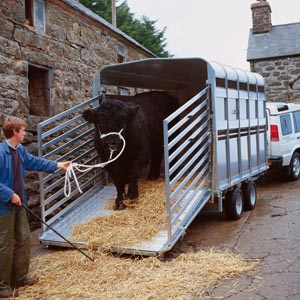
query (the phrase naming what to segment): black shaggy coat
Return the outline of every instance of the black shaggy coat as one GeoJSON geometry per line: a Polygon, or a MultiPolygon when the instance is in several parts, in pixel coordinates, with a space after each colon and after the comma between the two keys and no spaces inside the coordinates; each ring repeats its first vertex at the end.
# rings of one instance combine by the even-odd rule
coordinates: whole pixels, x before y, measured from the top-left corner
{"type": "Polygon", "coordinates": [[[105,134],[111,132],[121,132],[126,142],[126,147],[120,157],[115,161],[107,165],[105,168],[111,177],[117,189],[117,195],[115,209],[123,209],[124,205],[122,202],[125,198],[134,199],[138,197],[138,191],[137,180],[144,166],[150,163],[148,178],[155,179],[159,177],[160,167],[163,154],[163,120],[178,108],[178,102],[174,97],[170,96],[163,92],[148,92],[139,94],[126,103],[116,99],[108,100],[102,102],[99,107],[94,110],[87,110],[83,112],[83,117],[88,121],[95,124],[95,137],[94,141],[95,147],[103,162],[108,161],[111,150],[115,150],[113,157],[117,156],[123,145],[122,141],[118,135],[111,135],[101,138],[101,134],[105,134]],[[127,193],[125,190],[126,183],[128,187],[127,193]]]}

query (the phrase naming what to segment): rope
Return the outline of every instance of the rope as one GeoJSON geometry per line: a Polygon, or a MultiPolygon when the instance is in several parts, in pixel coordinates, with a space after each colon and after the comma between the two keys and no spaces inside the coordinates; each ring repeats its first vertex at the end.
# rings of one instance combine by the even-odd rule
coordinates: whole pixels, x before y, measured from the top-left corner
{"type": "Polygon", "coordinates": [[[83,193],[81,189],[77,178],[74,169],[82,173],[88,172],[94,168],[103,168],[110,163],[114,162],[117,158],[118,159],[123,152],[125,148],[126,144],[126,142],[124,138],[120,133],[124,130],[122,129],[121,128],[120,132],[112,132],[105,134],[100,134],[100,138],[102,139],[110,135],[118,135],[121,140],[122,140],[123,144],[122,148],[118,155],[112,159],[113,153],[117,150],[115,149],[110,149],[110,155],[108,161],[94,165],[89,165],[74,163],[70,164],[67,169],[65,173],[64,195],[68,198],[71,194],[71,178],[73,178],[80,193],[83,193]]]}

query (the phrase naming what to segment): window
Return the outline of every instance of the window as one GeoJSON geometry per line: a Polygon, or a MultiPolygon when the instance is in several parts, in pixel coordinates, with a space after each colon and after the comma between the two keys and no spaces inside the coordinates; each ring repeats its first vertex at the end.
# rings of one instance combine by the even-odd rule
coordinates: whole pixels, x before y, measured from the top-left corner
{"type": "Polygon", "coordinates": [[[295,132],[300,132],[300,111],[295,111],[293,114],[294,118],[294,122],[295,132]]]}
{"type": "Polygon", "coordinates": [[[31,26],[35,27],[37,31],[41,32],[45,32],[46,26],[46,21],[45,4],[45,0],[25,0],[25,6],[26,22],[31,26]]]}
{"type": "Polygon", "coordinates": [[[284,115],[280,116],[280,121],[281,125],[282,135],[287,135],[292,133],[292,124],[290,115],[286,114],[288,115],[284,115]]]}
{"type": "Polygon", "coordinates": [[[121,87],[118,87],[118,94],[121,95],[126,96],[130,95],[129,89],[121,87]]]}
{"type": "Polygon", "coordinates": [[[49,93],[50,89],[49,82],[49,70],[47,69],[31,65],[30,65],[28,69],[28,77],[29,83],[28,88],[29,92],[30,102],[29,114],[39,116],[50,116],[51,113],[50,108],[50,100],[49,93]]]}
{"type": "Polygon", "coordinates": [[[117,47],[117,62],[120,63],[125,62],[126,60],[126,49],[124,45],[120,44],[118,44],[117,47]]]}

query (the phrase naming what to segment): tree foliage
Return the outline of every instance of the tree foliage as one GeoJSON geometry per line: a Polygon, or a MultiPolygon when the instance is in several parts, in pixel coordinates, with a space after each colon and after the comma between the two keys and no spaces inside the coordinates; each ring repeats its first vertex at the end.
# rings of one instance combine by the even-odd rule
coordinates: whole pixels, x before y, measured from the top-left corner
{"type": "MultiPolygon", "coordinates": [[[[144,16],[140,19],[135,18],[128,5],[126,0],[122,4],[117,7],[116,12],[117,27],[145,47],[151,51],[159,57],[168,57],[172,55],[166,50],[166,40],[165,35],[166,27],[163,28],[163,30],[157,30],[156,25],[157,21],[150,20],[148,17],[144,16]]],[[[111,23],[112,19],[112,7],[111,0],[80,0],[81,3],[109,22],[111,23]]]]}

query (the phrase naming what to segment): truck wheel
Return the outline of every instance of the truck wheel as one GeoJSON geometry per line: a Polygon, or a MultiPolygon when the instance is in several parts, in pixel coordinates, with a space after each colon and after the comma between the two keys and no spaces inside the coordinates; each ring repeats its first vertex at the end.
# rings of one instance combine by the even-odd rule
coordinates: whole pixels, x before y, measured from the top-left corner
{"type": "Polygon", "coordinates": [[[256,204],[257,198],[256,185],[254,181],[249,181],[251,182],[245,183],[243,184],[242,189],[244,197],[244,210],[249,211],[249,210],[253,210],[256,204]]]}
{"type": "Polygon", "coordinates": [[[224,205],[226,217],[231,220],[236,220],[240,218],[241,218],[243,210],[243,204],[244,200],[243,198],[243,194],[240,188],[236,187],[235,189],[226,193],[225,200],[225,205],[224,205]]]}
{"type": "Polygon", "coordinates": [[[298,180],[300,177],[300,156],[298,152],[295,152],[292,157],[288,170],[288,176],[290,180],[298,180]]]}

